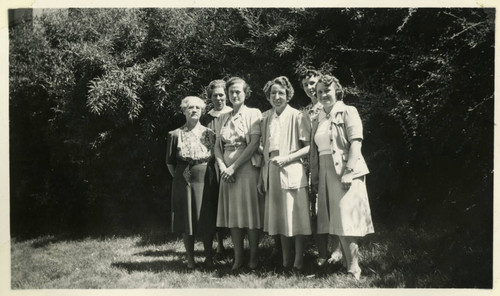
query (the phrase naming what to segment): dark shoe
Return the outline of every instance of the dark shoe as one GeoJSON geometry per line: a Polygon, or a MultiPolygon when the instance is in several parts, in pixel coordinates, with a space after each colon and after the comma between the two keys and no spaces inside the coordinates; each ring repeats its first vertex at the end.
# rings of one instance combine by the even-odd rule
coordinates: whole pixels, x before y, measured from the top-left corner
{"type": "Polygon", "coordinates": [[[318,258],[316,261],[316,265],[319,267],[325,267],[327,265],[328,261],[326,258],[318,258]]]}
{"type": "Polygon", "coordinates": [[[209,268],[209,269],[214,267],[214,262],[212,258],[210,257],[208,258],[206,258],[204,262],[204,264],[205,268],[209,268]]]}
{"type": "Polygon", "coordinates": [[[253,271],[257,269],[258,269],[259,265],[258,263],[254,265],[248,264],[248,266],[247,266],[249,270],[253,271]]]}
{"type": "Polygon", "coordinates": [[[292,276],[293,274],[293,268],[290,266],[281,266],[280,270],[279,268],[279,273],[281,273],[285,275],[286,276],[292,276]]]}
{"type": "Polygon", "coordinates": [[[304,268],[302,267],[299,268],[294,266],[292,270],[295,275],[304,275],[304,268]]]}
{"type": "Polygon", "coordinates": [[[218,245],[216,249],[216,254],[223,254],[225,252],[225,248],[223,246],[219,245],[218,245]]]}

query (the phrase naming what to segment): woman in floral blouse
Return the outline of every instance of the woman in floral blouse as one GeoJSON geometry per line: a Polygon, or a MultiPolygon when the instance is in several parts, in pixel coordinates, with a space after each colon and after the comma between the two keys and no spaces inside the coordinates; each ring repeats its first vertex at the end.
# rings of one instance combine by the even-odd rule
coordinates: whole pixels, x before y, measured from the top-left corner
{"type": "Polygon", "coordinates": [[[226,85],[228,97],[233,106],[233,110],[220,116],[221,129],[217,133],[215,151],[216,160],[220,169],[220,186],[217,217],[217,227],[226,227],[230,229],[234,248],[234,263],[231,270],[236,271],[243,266],[245,232],[248,232],[250,255],[247,266],[251,269],[255,269],[258,264],[257,251],[260,233],[263,226],[263,201],[257,190],[257,184],[261,159],[255,154],[260,142],[260,123],[262,115],[258,109],[246,107],[244,101],[250,97],[250,88],[244,80],[234,76],[228,80],[226,85]]]}
{"type": "Polygon", "coordinates": [[[213,149],[215,141],[215,133],[210,129],[201,125],[199,120],[205,108],[205,104],[202,99],[192,96],[182,99],[181,106],[187,122],[181,127],[173,131],[169,132],[167,142],[167,152],[166,161],[170,174],[173,176],[171,202],[172,221],[171,226],[173,232],[182,233],[187,257],[187,265],[189,269],[195,268],[194,251],[194,235],[202,235],[205,252],[205,263],[208,267],[213,265],[212,256],[212,242],[215,230],[217,207],[217,184],[214,163],[213,149]]]}

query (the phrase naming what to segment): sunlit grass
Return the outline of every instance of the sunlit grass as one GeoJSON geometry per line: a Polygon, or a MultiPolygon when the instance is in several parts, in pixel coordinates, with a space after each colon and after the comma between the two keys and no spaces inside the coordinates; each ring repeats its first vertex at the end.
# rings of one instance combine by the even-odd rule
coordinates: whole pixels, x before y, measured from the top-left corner
{"type": "MultiPolygon", "coordinates": [[[[255,271],[245,270],[237,275],[230,272],[232,254],[230,238],[225,239],[226,252],[216,268],[208,269],[203,267],[202,243],[197,242],[195,249],[198,268],[192,272],[186,269],[183,244],[180,238],[152,233],[141,236],[71,239],[53,236],[46,236],[23,241],[12,240],[11,252],[12,280],[12,289],[107,288],[359,288],[382,287],[406,288],[421,287],[463,287],[465,283],[456,281],[469,276],[466,269],[458,271],[454,270],[461,262],[452,263],[448,262],[450,249],[443,239],[444,234],[431,234],[421,231],[401,230],[397,231],[382,231],[365,237],[360,244],[363,274],[360,282],[346,274],[340,264],[333,264],[321,269],[313,265],[317,255],[313,239],[308,240],[305,271],[302,275],[284,272],[279,268],[281,263],[268,259],[272,249],[272,239],[266,235],[262,240],[260,246],[261,266],[255,271]]],[[[470,270],[475,278],[488,275],[488,268],[475,267],[470,270]]],[[[471,288],[478,285],[471,280],[471,288]]],[[[475,250],[476,255],[486,250],[475,250]]]]}

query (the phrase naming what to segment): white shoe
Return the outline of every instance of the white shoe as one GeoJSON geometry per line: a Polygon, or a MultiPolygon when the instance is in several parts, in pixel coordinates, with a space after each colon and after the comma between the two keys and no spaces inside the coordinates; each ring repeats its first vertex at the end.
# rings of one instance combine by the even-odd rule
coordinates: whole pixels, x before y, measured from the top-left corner
{"type": "Polygon", "coordinates": [[[328,259],[328,263],[333,264],[338,262],[342,260],[342,253],[340,252],[334,252],[330,255],[332,256],[328,259]]]}
{"type": "Polygon", "coordinates": [[[348,274],[352,275],[357,281],[359,281],[361,276],[361,269],[359,268],[356,270],[352,271],[348,271],[348,274]]]}

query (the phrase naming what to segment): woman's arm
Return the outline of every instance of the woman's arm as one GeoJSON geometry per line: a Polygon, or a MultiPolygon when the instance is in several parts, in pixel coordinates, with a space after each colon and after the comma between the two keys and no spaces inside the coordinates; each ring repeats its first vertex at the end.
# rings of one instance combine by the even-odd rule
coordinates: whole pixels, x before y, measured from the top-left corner
{"type": "Polygon", "coordinates": [[[250,160],[251,157],[258,147],[260,142],[260,135],[256,134],[254,135],[250,135],[250,143],[247,144],[247,146],[241,154],[233,164],[225,169],[221,169],[221,177],[224,181],[225,180],[233,176],[239,167],[246,162],[250,160]]]}
{"type": "Polygon", "coordinates": [[[214,155],[218,165],[221,171],[225,170],[226,168],[226,166],[223,159],[223,154],[221,148],[221,141],[220,137],[216,137],[216,139],[214,149],[214,155]]]}
{"type": "Polygon", "coordinates": [[[353,139],[355,140],[351,140],[351,143],[349,151],[348,160],[343,174],[341,178],[341,182],[344,186],[344,189],[348,190],[350,187],[353,180],[353,171],[358,160],[361,156],[361,139],[353,139]]]}
{"type": "Polygon", "coordinates": [[[167,164],[167,166],[168,170],[172,177],[175,175],[175,165],[169,164],[167,164]]]}
{"type": "Polygon", "coordinates": [[[280,167],[282,167],[288,164],[309,154],[310,150],[310,142],[308,141],[301,141],[301,142],[303,146],[302,148],[288,155],[278,156],[270,160],[280,167]]]}
{"type": "Polygon", "coordinates": [[[266,189],[264,185],[264,181],[263,174],[264,167],[261,167],[260,169],[258,183],[257,182],[257,187],[258,193],[264,196],[265,196],[266,189]]]}
{"type": "Polygon", "coordinates": [[[346,166],[346,167],[350,169],[354,169],[358,160],[361,158],[361,149],[362,143],[361,139],[353,139],[355,140],[351,140],[351,143],[348,156],[348,160],[346,166]]]}
{"type": "Polygon", "coordinates": [[[167,136],[167,148],[165,162],[167,166],[169,172],[172,176],[172,178],[175,174],[176,158],[175,152],[178,144],[177,135],[177,133],[174,131],[169,133],[167,136]]]}

